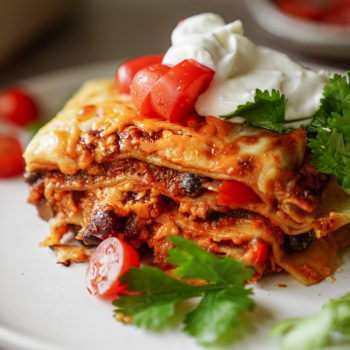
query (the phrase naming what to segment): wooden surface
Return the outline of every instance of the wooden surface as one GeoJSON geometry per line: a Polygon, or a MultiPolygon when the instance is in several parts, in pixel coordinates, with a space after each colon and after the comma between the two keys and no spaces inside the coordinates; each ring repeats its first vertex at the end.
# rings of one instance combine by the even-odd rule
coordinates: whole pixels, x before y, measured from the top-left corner
{"type": "MultiPolygon", "coordinates": [[[[243,21],[246,35],[257,44],[273,47],[290,55],[296,60],[329,65],[345,69],[350,67],[350,63],[345,61],[323,59],[319,57],[308,56],[266,38],[250,17],[243,0],[86,0],[81,2],[76,10],[53,27],[43,33],[35,42],[29,43],[21,53],[0,67],[0,88],[14,83],[18,80],[39,74],[67,67],[113,59],[134,57],[145,54],[164,52],[170,45],[170,35],[178,20],[196,14],[206,12],[215,12],[219,14],[228,22],[238,19],[243,21]]],[[[14,26],[22,24],[14,22],[14,26]]]]}

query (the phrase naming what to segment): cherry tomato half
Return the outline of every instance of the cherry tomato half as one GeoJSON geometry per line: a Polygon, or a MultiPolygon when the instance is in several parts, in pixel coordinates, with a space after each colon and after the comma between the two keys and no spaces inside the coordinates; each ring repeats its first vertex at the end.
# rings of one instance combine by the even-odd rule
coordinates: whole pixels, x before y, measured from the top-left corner
{"type": "Polygon", "coordinates": [[[86,274],[86,286],[91,295],[104,295],[102,296],[114,295],[125,291],[126,285],[120,285],[119,278],[133,266],[140,267],[140,262],[137,252],[128,244],[114,237],[110,237],[103,241],[94,252],[91,258],[86,274]]]}
{"type": "Polygon", "coordinates": [[[20,174],[24,171],[24,161],[22,155],[22,150],[19,141],[14,138],[4,135],[0,135],[0,178],[4,178],[14,176],[20,174]]]}
{"type": "Polygon", "coordinates": [[[171,68],[162,78],[160,78],[151,91],[151,104],[155,112],[169,121],[173,122],[179,120],[193,112],[195,102],[199,94],[205,90],[212,79],[215,72],[192,59],[187,59],[171,68]]]}
{"type": "Polygon", "coordinates": [[[261,202],[260,197],[256,194],[252,188],[241,182],[233,180],[224,180],[221,185],[219,190],[218,199],[218,204],[221,205],[242,204],[253,203],[257,203],[261,202]]]}
{"type": "Polygon", "coordinates": [[[139,57],[125,62],[119,66],[116,72],[115,77],[115,83],[117,88],[120,93],[130,94],[130,86],[133,79],[136,73],[143,68],[149,65],[157,64],[162,62],[164,54],[158,54],[156,55],[151,55],[139,57]]]}
{"type": "Polygon", "coordinates": [[[10,88],[0,93],[0,117],[6,120],[16,124],[22,126],[38,118],[38,109],[33,99],[23,91],[17,88],[10,88]]]}
{"type": "Polygon", "coordinates": [[[158,80],[171,69],[169,66],[161,64],[156,64],[154,65],[148,66],[138,71],[132,81],[130,88],[130,92],[131,98],[140,115],[147,116],[155,116],[157,115],[153,109],[150,102],[150,94],[152,89],[158,80]]]}

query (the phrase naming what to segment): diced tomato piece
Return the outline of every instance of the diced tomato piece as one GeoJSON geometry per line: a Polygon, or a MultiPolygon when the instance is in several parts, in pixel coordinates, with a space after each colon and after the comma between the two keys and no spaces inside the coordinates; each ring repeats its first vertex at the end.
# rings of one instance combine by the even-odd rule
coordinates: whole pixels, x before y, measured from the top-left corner
{"type": "Polygon", "coordinates": [[[218,205],[244,204],[253,203],[257,203],[261,202],[260,197],[256,194],[252,188],[241,182],[233,180],[224,180],[221,185],[219,190],[218,199],[218,205]]]}
{"type": "Polygon", "coordinates": [[[20,174],[24,171],[24,161],[22,155],[22,150],[19,141],[12,137],[7,136],[3,135],[0,135],[0,178],[11,177],[20,174]]]}
{"type": "Polygon", "coordinates": [[[144,68],[137,72],[132,81],[130,88],[130,92],[131,98],[140,115],[147,116],[155,116],[157,115],[153,109],[150,102],[150,94],[152,89],[159,79],[170,70],[169,66],[161,64],[155,64],[144,68]]]}
{"type": "Polygon", "coordinates": [[[268,257],[269,249],[269,244],[263,241],[257,240],[253,243],[250,249],[251,249],[251,262],[256,263],[263,263],[267,261],[268,257]]]}
{"type": "Polygon", "coordinates": [[[212,79],[215,72],[192,59],[187,59],[173,67],[156,83],[151,92],[151,105],[156,113],[171,122],[177,121],[192,113],[194,109],[194,105],[197,99],[199,94],[205,90],[212,79]]]}
{"type": "Polygon", "coordinates": [[[37,119],[39,115],[37,106],[33,99],[26,93],[20,89],[13,87],[15,88],[10,88],[0,93],[0,117],[6,120],[16,124],[22,126],[33,120],[37,119]]]}
{"type": "Polygon", "coordinates": [[[128,244],[114,237],[110,237],[103,241],[94,252],[91,258],[86,274],[86,286],[91,295],[99,295],[103,296],[116,295],[116,294],[125,292],[126,285],[120,285],[119,279],[124,273],[128,271],[131,266],[140,267],[140,261],[137,252],[128,244]]]}
{"type": "Polygon", "coordinates": [[[115,83],[117,88],[120,93],[130,94],[130,86],[133,79],[136,73],[143,68],[150,65],[161,63],[165,54],[157,54],[155,55],[151,55],[139,57],[125,62],[119,66],[116,72],[115,77],[115,83]]]}

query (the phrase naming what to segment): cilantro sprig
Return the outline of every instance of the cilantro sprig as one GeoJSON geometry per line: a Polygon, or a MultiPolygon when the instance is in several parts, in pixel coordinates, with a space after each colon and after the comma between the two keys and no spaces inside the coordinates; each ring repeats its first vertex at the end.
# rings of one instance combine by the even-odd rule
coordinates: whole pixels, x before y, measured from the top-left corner
{"type": "Polygon", "coordinates": [[[197,339],[198,343],[203,345],[226,344],[233,340],[234,334],[233,330],[239,325],[243,311],[253,309],[254,303],[249,297],[252,293],[251,289],[245,289],[244,281],[249,280],[255,271],[250,268],[246,268],[245,264],[230,258],[220,258],[200,248],[194,243],[179,236],[170,236],[169,241],[177,246],[169,251],[168,263],[178,267],[174,270],[174,275],[180,279],[175,279],[170,277],[158,268],[147,266],[140,268],[130,268],[130,272],[123,275],[121,283],[127,283],[129,291],[144,293],[139,295],[120,295],[120,298],[112,303],[118,308],[114,313],[121,315],[131,316],[132,322],[135,326],[151,329],[159,329],[165,327],[168,321],[175,313],[175,305],[181,301],[196,297],[202,297],[200,303],[190,312],[186,315],[184,331],[197,339]],[[181,280],[193,281],[197,280],[202,283],[197,286],[182,282],[181,280]]]}
{"type": "Polygon", "coordinates": [[[273,338],[283,336],[281,346],[283,350],[311,350],[337,344],[337,342],[350,343],[350,292],[339,299],[331,299],[328,303],[324,305],[320,313],[306,318],[290,319],[285,320],[273,326],[268,337],[273,338]]]}
{"type": "MultiPolygon", "coordinates": [[[[312,150],[312,164],[319,172],[331,175],[335,175],[338,183],[345,191],[350,194],[350,85],[346,76],[335,74],[324,88],[323,96],[319,110],[316,113],[310,125],[306,128],[310,141],[308,145],[312,150]]],[[[257,88],[254,103],[248,102],[244,105],[238,106],[237,110],[229,114],[219,117],[223,119],[230,119],[234,117],[241,116],[250,124],[278,132],[283,132],[283,126],[286,122],[285,117],[285,109],[287,101],[284,95],[278,91],[272,90],[271,94],[266,90],[263,92],[257,88]]],[[[350,71],[347,71],[348,80],[350,78],[350,71]]]]}
{"type": "Polygon", "coordinates": [[[282,126],[285,122],[285,109],[287,101],[284,95],[273,89],[271,95],[266,89],[263,93],[260,89],[256,89],[256,95],[254,99],[254,103],[248,102],[244,105],[239,105],[236,111],[229,114],[220,116],[221,119],[230,119],[238,116],[242,117],[250,124],[282,133],[282,126]]]}
{"type": "MultiPolygon", "coordinates": [[[[319,128],[328,128],[327,121],[329,117],[330,119],[333,113],[337,113],[343,116],[345,111],[350,111],[350,85],[347,81],[346,76],[342,76],[336,73],[333,78],[331,78],[329,82],[331,84],[324,87],[323,99],[321,99],[321,105],[314,118],[311,124],[306,129],[308,133],[317,133],[319,130],[319,128]]],[[[349,78],[350,78],[350,71],[346,71],[349,78]]]]}
{"type": "MultiPolygon", "coordinates": [[[[314,136],[310,136],[309,146],[312,150],[312,160],[311,164],[320,172],[336,176],[337,181],[344,191],[350,194],[350,85],[347,81],[346,76],[342,76],[335,74],[332,80],[330,78],[330,85],[324,86],[324,97],[321,101],[321,105],[312,122],[306,130],[310,133],[318,132],[314,136]]],[[[347,74],[350,79],[350,70],[347,74]]]]}

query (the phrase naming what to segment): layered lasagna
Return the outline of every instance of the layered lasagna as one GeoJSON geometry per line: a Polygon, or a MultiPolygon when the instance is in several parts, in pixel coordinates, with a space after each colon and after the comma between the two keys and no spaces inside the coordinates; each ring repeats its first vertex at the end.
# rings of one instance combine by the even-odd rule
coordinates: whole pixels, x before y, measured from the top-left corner
{"type": "Polygon", "coordinates": [[[301,128],[282,134],[245,124],[230,123],[210,116],[203,118],[193,113],[179,122],[169,122],[160,118],[148,118],[138,114],[129,97],[118,93],[112,80],[106,79],[86,82],[53,120],[40,130],[28,146],[24,156],[27,164],[25,178],[30,190],[29,202],[37,206],[40,216],[50,223],[50,236],[40,245],[53,247],[58,253],[60,262],[67,264],[73,261],[88,261],[94,247],[112,235],[129,243],[142,254],[151,248],[154,255],[153,263],[165,270],[172,270],[167,261],[168,235],[181,235],[193,241],[203,248],[220,256],[228,256],[247,263],[255,269],[254,281],[260,279],[263,275],[285,270],[305,286],[318,283],[332,273],[339,263],[337,251],[350,243],[350,196],[340,189],[331,176],[319,173],[310,163],[305,129],[301,128]],[[218,203],[218,194],[224,180],[234,180],[249,186],[261,200],[245,204],[225,205],[218,203]],[[251,258],[257,246],[263,243],[268,246],[267,259],[251,258]],[[63,244],[64,236],[72,231],[80,246],[63,244]]]}

